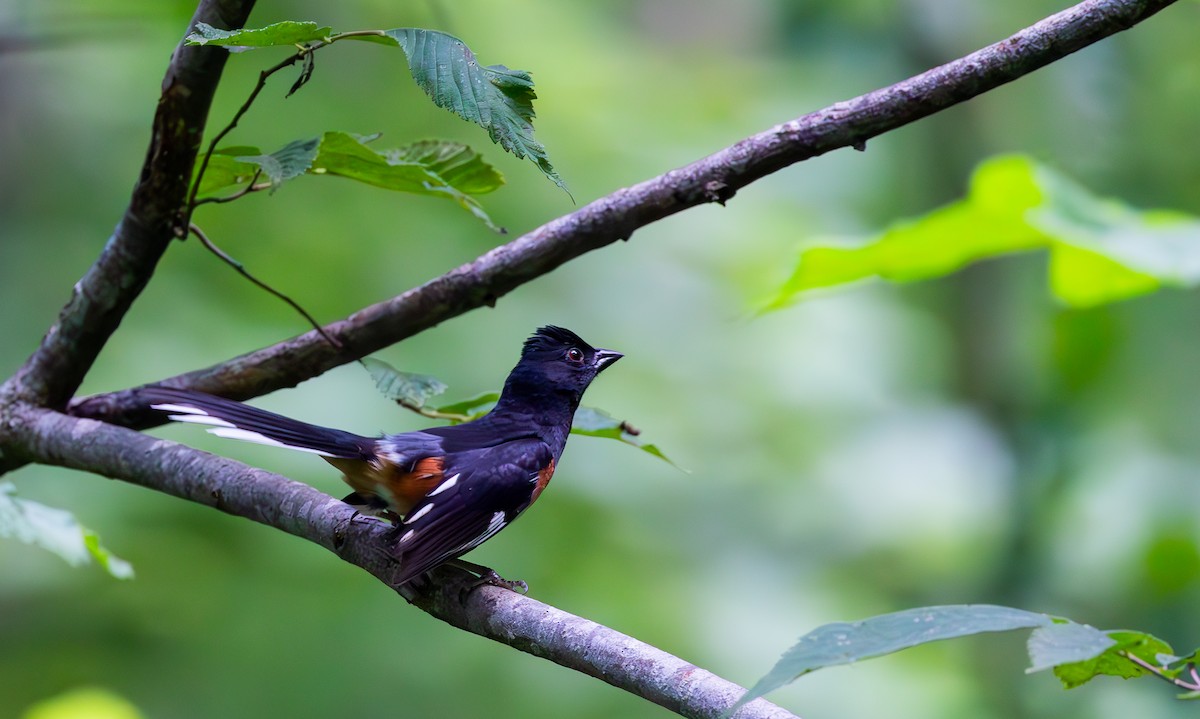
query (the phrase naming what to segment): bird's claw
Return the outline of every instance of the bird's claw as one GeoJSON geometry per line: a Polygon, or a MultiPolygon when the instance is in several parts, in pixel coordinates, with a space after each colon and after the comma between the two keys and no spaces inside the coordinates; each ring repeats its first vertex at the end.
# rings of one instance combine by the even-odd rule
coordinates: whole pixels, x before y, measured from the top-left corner
{"type": "Polygon", "coordinates": [[[486,585],[496,586],[516,592],[523,595],[527,593],[529,588],[527,583],[522,580],[506,580],[493,570],[489,569],[484,573],[474,582],[470,585],[470,590],[486,585]]]}

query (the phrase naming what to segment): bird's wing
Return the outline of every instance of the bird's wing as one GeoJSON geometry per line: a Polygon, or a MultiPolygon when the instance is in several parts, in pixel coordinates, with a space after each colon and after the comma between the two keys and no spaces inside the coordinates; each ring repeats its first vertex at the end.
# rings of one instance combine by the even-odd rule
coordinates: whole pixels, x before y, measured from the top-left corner
{"type": "Polygon", "coordinates": [[[457,557],[477,547],[509,524],[536,499],[553,470],[553,455],[547,444],[535,439],[520,439],[488,448],[454,455],[445,469],[442,481],[411,509],[398,529],[400,534],[396,547],[399,554],[401,575],[396,582],[403,583],[446,561],[457,557]]]}

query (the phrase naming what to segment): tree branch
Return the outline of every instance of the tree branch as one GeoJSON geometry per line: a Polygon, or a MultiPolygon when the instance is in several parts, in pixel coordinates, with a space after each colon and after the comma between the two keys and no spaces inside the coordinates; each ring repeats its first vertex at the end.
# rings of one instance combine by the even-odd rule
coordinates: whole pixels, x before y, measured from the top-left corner
{"type": "MultiPolygon", "coordinates": [[[[348,505],[305,484],[181,445],[96,421],[76,418],[25,404],[9,415],[0,439],[0,447],[24,460],[82,470],[138,484],[264,524],[313,542],[371,573],[389,586],[398,566],[386,543],[391,526],[375,520],[354,519],[356,513],[348,505]]],[[[417,588],[407,584],[397,590],[406,600],[444,622],[594,677],[688,717],[715,718],[745,693],[743,688],[629,636],[513,592],[489,586],[469,589],[475,577],[459,569],[444,567],[434,571],[431,581],[417,588]]],[[[759,698],[735,715],[741,719],[795,719],[788,711],[759,698]]]]}
{"type": "MultiPolygon", "coordinates": [[[[708,157],[590,203],[421,286],[324,327],[345,346],[335,350],[314,331],[207,368],[172,377],[154,384],[197,389],[241,400],[288,387],[411,336],[462,313],[496,302],[502,295],[586,253],[631,236],[638,228],[700,204],[727,201],[741,188],[784,167],[844,147],[863,148],[867,140],[974,97],[1027,74],[1091,44],[1134,25],[1172,4],[1175,0],[1086,0],[991,46],[891,86],[831,106],[754,135],[708,157]]],[[[148,427],[165,420],[139,407],[132,390],[83,398],[72,405],[71,413],[133,427],[148,427]]]]}
{"type": "MultiPolygon", "coordinates": [[[[178,227],[208,111],[229,52],[221,48],[188,47],[181,44],[175,50],[163,81],[161,95],[153,121],[150,144],[143,168],[126,211],[95,263],[73,288],[72,295],[34,353],[0,391],[0,397],[61,408],[76,391],[104,345],[152,275],[159,260],[173,238],[184,236],[187,227],[178,227]]],[[[201,0],[189,28],[201,21],[223,28],[242,27],[255,0],[201,0]]]]}

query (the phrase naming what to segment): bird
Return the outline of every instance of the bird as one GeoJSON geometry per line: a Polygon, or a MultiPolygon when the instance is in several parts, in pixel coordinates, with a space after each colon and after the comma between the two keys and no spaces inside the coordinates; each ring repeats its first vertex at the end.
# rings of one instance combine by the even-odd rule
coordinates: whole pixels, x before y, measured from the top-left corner
{"type": "Polygon", "coordinates": [[[372,506],[394,520],[392,552],[399,565],[393,585],[404,585],[447,561],[476,573],[478,581],[527,592],[525,582],[506,580],[492,569],[458,559],[512,523],[541,496],[558,466],[582,395],[598,374],[624,356],[621,352],[593,347],[569,329],[548,325],[538,329],[523,344],[519,360],[507,377],[497,403],[488,413],[472,421],[402,433],[369,437],[292,419],[239,402],[192,390],[150,386],[139,389],[141,401],[175,421],[207,425],[214,435],[317,454],[339,471],[353,491],[346,502],[372,506]]]}

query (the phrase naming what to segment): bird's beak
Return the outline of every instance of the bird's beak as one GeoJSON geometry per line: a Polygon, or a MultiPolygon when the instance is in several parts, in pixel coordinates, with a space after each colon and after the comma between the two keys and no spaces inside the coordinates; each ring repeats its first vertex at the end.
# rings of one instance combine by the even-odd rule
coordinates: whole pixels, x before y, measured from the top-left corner
{"type": "Polygon", "coordinates": [[[615,362],[624,356],[622,353],[605,349],[597,349],[595,353],[595,358],[594,362],[597,368],[597,372],[603,371],[607,367],[615,362]]]}

